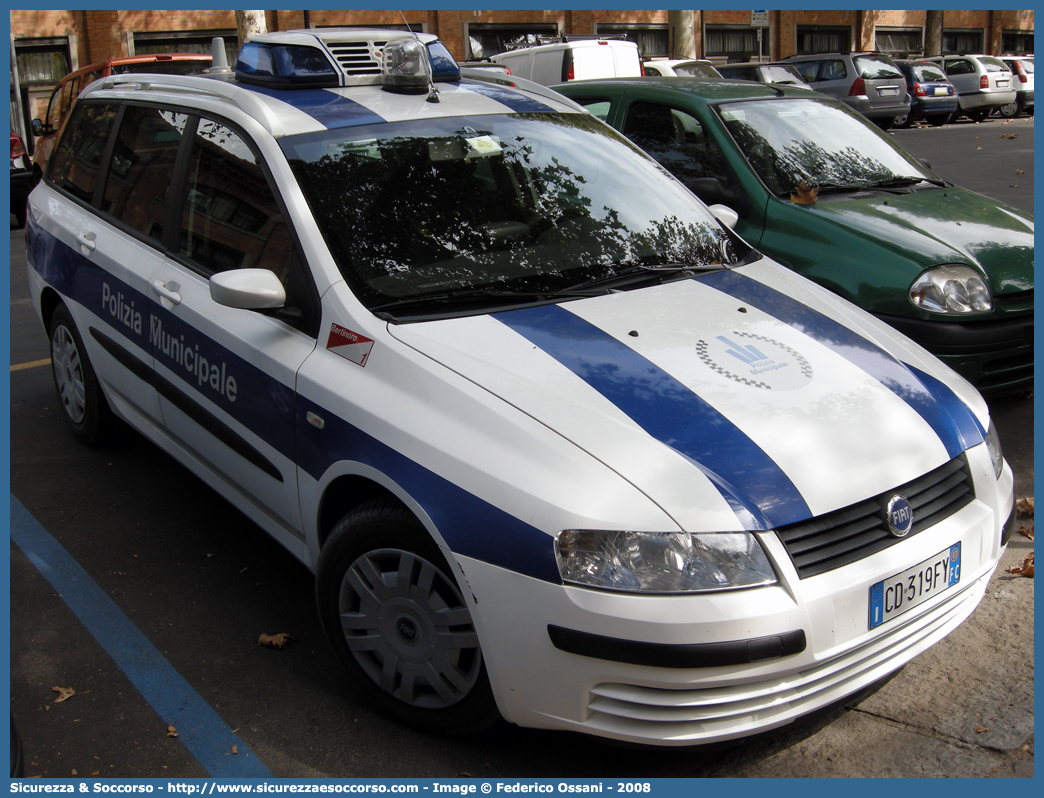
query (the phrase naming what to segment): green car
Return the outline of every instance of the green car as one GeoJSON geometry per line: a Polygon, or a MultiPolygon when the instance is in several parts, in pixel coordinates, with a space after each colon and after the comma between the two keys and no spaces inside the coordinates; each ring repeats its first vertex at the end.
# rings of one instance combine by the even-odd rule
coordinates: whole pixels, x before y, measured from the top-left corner
{"type": "Polygon", "coordinates": [[[917,341],[988,395],[1030,389],[1033,381],[1033,220],[1031,214],[945,182],[871,123],[839,102],[806,90],[735,81],[705,81],[675,77],[578,81],[551,87],[577,102],[632,140],[712,207],[744,239],[778,261],[853,302],[917,341]]]}

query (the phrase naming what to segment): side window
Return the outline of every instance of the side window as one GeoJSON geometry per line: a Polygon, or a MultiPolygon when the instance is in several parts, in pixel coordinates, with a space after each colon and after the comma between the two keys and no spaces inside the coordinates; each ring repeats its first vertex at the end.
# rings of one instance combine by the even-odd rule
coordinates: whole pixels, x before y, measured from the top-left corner
{"type": "Polygon", "coordinates": [[[112,105],[86,104],[78,107],[49,162],[48,179],[58,187],[89,203],[92,201],[101,168],[101,161],[117,115],[117,107],[112,105]]]}
{"type": "Polygon", "coordinates": [[[201,119],[197,130],[189,167],[189,180],[178,251],[199,266],[204,274],[240,268],[268,268],[285,280],[291,247],[291,237],[266,176],[247,144],[235,131],[216,121],[201,119]]]}
{"type": "Polygon", "coordinates": [[[188,121],[188,115],[166,110],[128,105],[118,131],[104,193],[102,208],[127,226],[157,241],[162,241],[164,219],[175,158],[188,121]]]}
{"type": "Polygon", "coordinates": [[[808,83],[816,82],[819,62],[812,62],[802,62],[793,64],[794,68],[798,71],[804,81],[808,83]]]}
{"type": "Polygon", "coordinates": [[[723,153],[695,117],[683,110],[653,103],[635,102],[628,109],[623,132],[630,139],[649,154],[683,183],[699,178],[713,177],[719,179],[725,186],[729,181],[729,173],[723,153]]]}
{"type": "Polygon", "coordinates": [[[945,68],[948,75],[959,75],[972,73],[974,69],[970,61],[962,59],[954,59],[945,62],[945,68]]]}
{"type": "Polygon", "coordinates": [[[829,60],[821,62],[820,75],[819,80],[826,81],[846,79],[848,73],[845,62],[841,60],[829,60]]]}
{"type": "Polygon", "coordinates": [[[576,102],[583,106],[592,114],[604,122],[608,117],[611,107],[611,101],[597,98],[574,98],[576,102]]]}
{"type": "Polygon", "coordinates": [[[300,311],[302,315],[296,322],[284,317],[304,333],[317,334],[318,319],[310,280],[274,191],[257,158],[242,136],[229,127],[217,121],[201,118],[196,131],[188,171],[188,180],[178,246],[179,253],[190,260],[205,275],[238,268],[265,268],[276,274],[285,287],[288,307],[300,311]]]}

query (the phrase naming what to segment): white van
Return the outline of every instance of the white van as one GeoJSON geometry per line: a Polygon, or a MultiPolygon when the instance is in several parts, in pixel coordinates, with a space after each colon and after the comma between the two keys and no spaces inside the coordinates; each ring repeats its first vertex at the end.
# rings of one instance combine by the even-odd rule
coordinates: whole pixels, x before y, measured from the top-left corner
{"type": "Polygon", "coordinates": [[[575,80],[620,77],[638,77],[643,75],[640,56],[636,43],[628,41],[599,38],[557,42],[514,50],[492,56],[492,60],[507,67],[512,75],[546,85],[575,80]]]}

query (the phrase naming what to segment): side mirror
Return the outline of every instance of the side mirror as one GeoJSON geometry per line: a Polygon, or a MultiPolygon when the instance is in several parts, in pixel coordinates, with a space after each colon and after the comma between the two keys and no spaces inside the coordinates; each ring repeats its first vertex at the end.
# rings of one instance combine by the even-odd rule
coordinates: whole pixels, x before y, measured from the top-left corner
{"type": "Polygon", "coordinates": [[[229,307],[251,310],[274,309],[283,307],[286,301],[285,289],[274,273],[267,269],[247,268],[220,272],[211,276],[209,282],[211,298],[217,303],[229,307]]]}
{"type": "Polygon", "coordinates": [[[42,120],[35,118],[31,120],[31,130],[34,136],[39,137],[44,135],[44,125],[42,120]]]}
{"type": "Polygon", "coordinates": [[[734,230],[739,218],[739,214],[731,208],[722,204],[709,205],[709,209],[716,219],[731,230],[734,230]]]}
{"type": "Polygon", "coordinates": [[[927,159],[921,158],[919,159],[918,159],[920,163],[930,170],[932,169],[930,161],[927,159]]]}

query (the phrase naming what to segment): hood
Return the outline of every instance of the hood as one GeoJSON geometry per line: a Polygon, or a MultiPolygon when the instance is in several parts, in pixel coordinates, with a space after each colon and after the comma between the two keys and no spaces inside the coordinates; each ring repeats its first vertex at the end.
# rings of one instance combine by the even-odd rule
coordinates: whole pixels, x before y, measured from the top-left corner
{"type": "Polygon", "coordinates": [[[888,242],[921,268],[950,263],[962,263],[974,267],[985,276],[994,295],[1033,289],[1034,223],[1028,214],[973,192],[955,186],[904,193],[873,192],[872,196],[839,195],[837,200],[822,200],[811,209],[824,218],[879,242],[888,242]]]}
{"type": "Polygon", "coordinates": [[[689,531],[775,528],[853,504],[922,475],[984,440],[985,406],[974,390],[932,357],[868,315],[767,259],[757,264],[636,291],[474,317],[390,327],[393,336],[546,425],[628,480],[689,531]]]}

